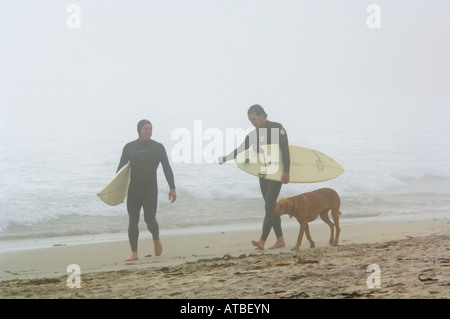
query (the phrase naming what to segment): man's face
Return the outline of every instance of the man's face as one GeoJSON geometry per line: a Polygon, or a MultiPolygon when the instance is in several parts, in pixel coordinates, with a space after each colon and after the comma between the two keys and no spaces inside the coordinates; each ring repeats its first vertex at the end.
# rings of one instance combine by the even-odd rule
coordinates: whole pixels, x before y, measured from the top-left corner
{"type": "Polygon", "coordinates": [[[266,121],[267,120],[263,114],[259,115],[253,112],[253,113],[248,114],[248,118],[251,123],[257,128],[262,128],[266,121]]]}
{"type": "Polygon", "coordinates": [[[147,123],[147,124],[144,125],[141,130],[141,138],[144,140],[149,140],[151,138],[152,134],[152,125],[147,123]]]}

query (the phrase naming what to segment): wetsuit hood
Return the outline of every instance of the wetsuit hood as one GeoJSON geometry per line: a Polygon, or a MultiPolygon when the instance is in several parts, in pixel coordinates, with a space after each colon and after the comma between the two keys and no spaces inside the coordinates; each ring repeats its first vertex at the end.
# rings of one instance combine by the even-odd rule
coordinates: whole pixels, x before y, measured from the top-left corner
{"type": "Polygon", "coordinates": [[[144,120],[139,121],[137,125],[137,131],[140,138],[141,136],[141,131],[144,125],[148,124],[152,125],[150,121],[146,119],[142,119],[144,120]]]}

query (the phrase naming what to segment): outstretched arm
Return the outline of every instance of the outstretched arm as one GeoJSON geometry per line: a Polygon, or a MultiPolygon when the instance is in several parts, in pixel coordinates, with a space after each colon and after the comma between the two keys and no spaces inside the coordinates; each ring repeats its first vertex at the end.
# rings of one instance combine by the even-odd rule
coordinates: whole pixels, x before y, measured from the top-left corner
{"type": "Polygon", "coordinates": [[[252,142],[256,141],[256,139],[250,139],[250,134],[255,134],[256,137],[256,131],[254,131],[249,134],[246,137],[243,143],[230,153],[228,155],[219,157],[219,164],[222,164],[229,160],[235,159],[238,154],[247,149],[250,148],[252,142]]]}

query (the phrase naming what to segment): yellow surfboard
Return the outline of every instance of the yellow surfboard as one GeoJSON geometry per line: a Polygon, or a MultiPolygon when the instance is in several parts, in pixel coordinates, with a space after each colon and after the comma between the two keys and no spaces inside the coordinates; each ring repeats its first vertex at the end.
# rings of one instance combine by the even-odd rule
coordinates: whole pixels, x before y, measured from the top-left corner
{"type": "MultiPolygon", "coordinates": [[[[289,145],[290,157],[290,183],[308,183],[319,182],[329,180],[337,177],[343,173],[344,169],[339,163],[329,156],[319,151],[301,146],[289,145]]],[[[236,160],[237,166],[244,171],[250,174],[270,180],[276,181],[280,181],[284,170],[282,156],[278,143],[269,145],[261,145],[259,154],[253,147],[238,154],[236,160]]]]}
{"type": "Polygon", "coordinates": [[[97,195],[98,197],[108,205],[115,206],[123,202],[127,196],[130,179],[130,172],[131,170],[130,163],[125,164],[113,178],[97,195]]]}

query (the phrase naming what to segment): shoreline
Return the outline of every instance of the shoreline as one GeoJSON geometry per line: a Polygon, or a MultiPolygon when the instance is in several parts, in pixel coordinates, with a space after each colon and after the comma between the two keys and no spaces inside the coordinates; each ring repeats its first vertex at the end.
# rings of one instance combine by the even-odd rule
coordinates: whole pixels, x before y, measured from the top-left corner
{"type": "MultiPolygon", "coordinates": [[[[310,228],[317,248],[310,249],[305,237],[299,251],[293,252],[289,249],[295,244],[299,227],[285,228],[284,235],[287,247],[278,249],[255,250],[250,241],[259,238],[260,230],[246,230],[204,234],[193,234],[182,236],[167,236],[162,238],[164,250],[162,256],[154,257],[151,238],[141,238],[139,242],[139,261],[125,262],[130,253],[127,240],[109,242],[62,246],[38,249],[0,252],[0,297],[7,298],[122,298],[208,298],[208,289],[189,295],[189,289],[184,293],[174,285],[177,278],[193,282],[194,274],[202,275],[202,280],[210,280],[224,276],[224,281],[211,286],[210,298],[235,298],[236,290],[231,295],[225,290],[237,289],[236,277],[250,274],[252,278],[273,268],[288,273],[292,271],[302,278],[303,274],[297,273],[298,267],[292,260],[319,260],[318,265],[305,265],[311,276],[327,277],[330,270],[340,267],[353,267],[358,264],[360,276],[366,276],[363,265],[380,264],[383,276],[388,276],[386,268],[397,269],[393,265],[404,260],[425,262],[429,266],[411,265],[412,271],[436,268],[445,270],[438,283],[450,283],[450,268],[435,264],[437,260],[450,259],[450,219],[370,223],[341,225],[340,246],[328,247],[329,227],[323,223],[310,228]],[[125,286],[134,281],[135,287],[152,282],[152,276],[160,273],[158,293],[148,289],[135,294],[125,294],[125,286]],[[74,264],[80,267],[82,289],[71,289],[67,287],[67,266],[74,264]],[[247,270],[252,263],[264,263],[272,266],[247,270]],[[100,287],[108,286],[108,292],[92,289],[91,285],[97,282],[100,287]],[[430,254],[430,260],[423,261],[423,254],[430,254]],[[222,297],[218,291],[218,287],[225,288],[222,297]],[[149,281],[141,279],[143,274],[148,274],[149,281]],[[389,259],[390,253],[395,255],[394,261],[389,259]],[[229,264],[225,267],[211,264],[229,264]],[[221,274],[224,270],[232,273],[221,274]],[[219,272],[213,271],[216,266],[219,272]],[[232,280],[233,287],[229,286],[232,280]]],[[[438,297],[450,298],[449,286],[439,286],[433,286],[438,297]]],[[[269,276],[267,285],[279,286],[286,282],[269,276]]],[[[278,294],[266,295],[262,292],[250,298],[280,298],[278,294]]],[[[265,246],[270,247],[276,239],[272,231],[265,246]]],[[[349,279],[343,270],[342,274],[335,274],[343,280],[341,287],[349,279]]],[[[308,296],[331,297],[326,294],[305,292],[308,296]]],[[[411,296],[406,291],[404,295],[381,295],[395,298],[411,296]]],[[[398,287],[405,288],[408,284],[402,282],[398,287]]],[[[246,298],[237,293],[236,298],[246,298]]],[[[414,278],[415,284],[422,282],[414,278]]]]}
{"type": "MultiPolygon", "coordinates": [[[[8,252],[49,248],[60,246],[67,246],[91,244],[98,244],[110,242],[126,241],[128,238],[127,232],[114,232],[110,233],[88,234],[61,236],[9,239],[0,240],[0,254],[8,252]]],[[[230,232],[257,231],[261,229],[261,222],[254,222],[256,223],[206,225],[182,228],[159,229],[162,237],[180,237],[189,236],[194,234],[203,235],[218,233],[230,232]]],[[[423,215],[411,215],[388,217],[373,216],[367,217],[355,217],[349,218],[341,215],[340,224],[344,226],[349,225],[361,225],[359,224],[410,222],[434,220],[446,220],[447,216],[443,214],[435,214],[431,216],[423,215]]],[[[297,221],[292,218],[283,218],[282,224],[283,230],[292,228],[296,229],[299,227],[297,221]]],[[[140,224],[140,239],[149,239],[151,236],[142,221],[140,224]]],[[[308,224],[312,228],[325,226],[319,218],[308,224]]]]}

